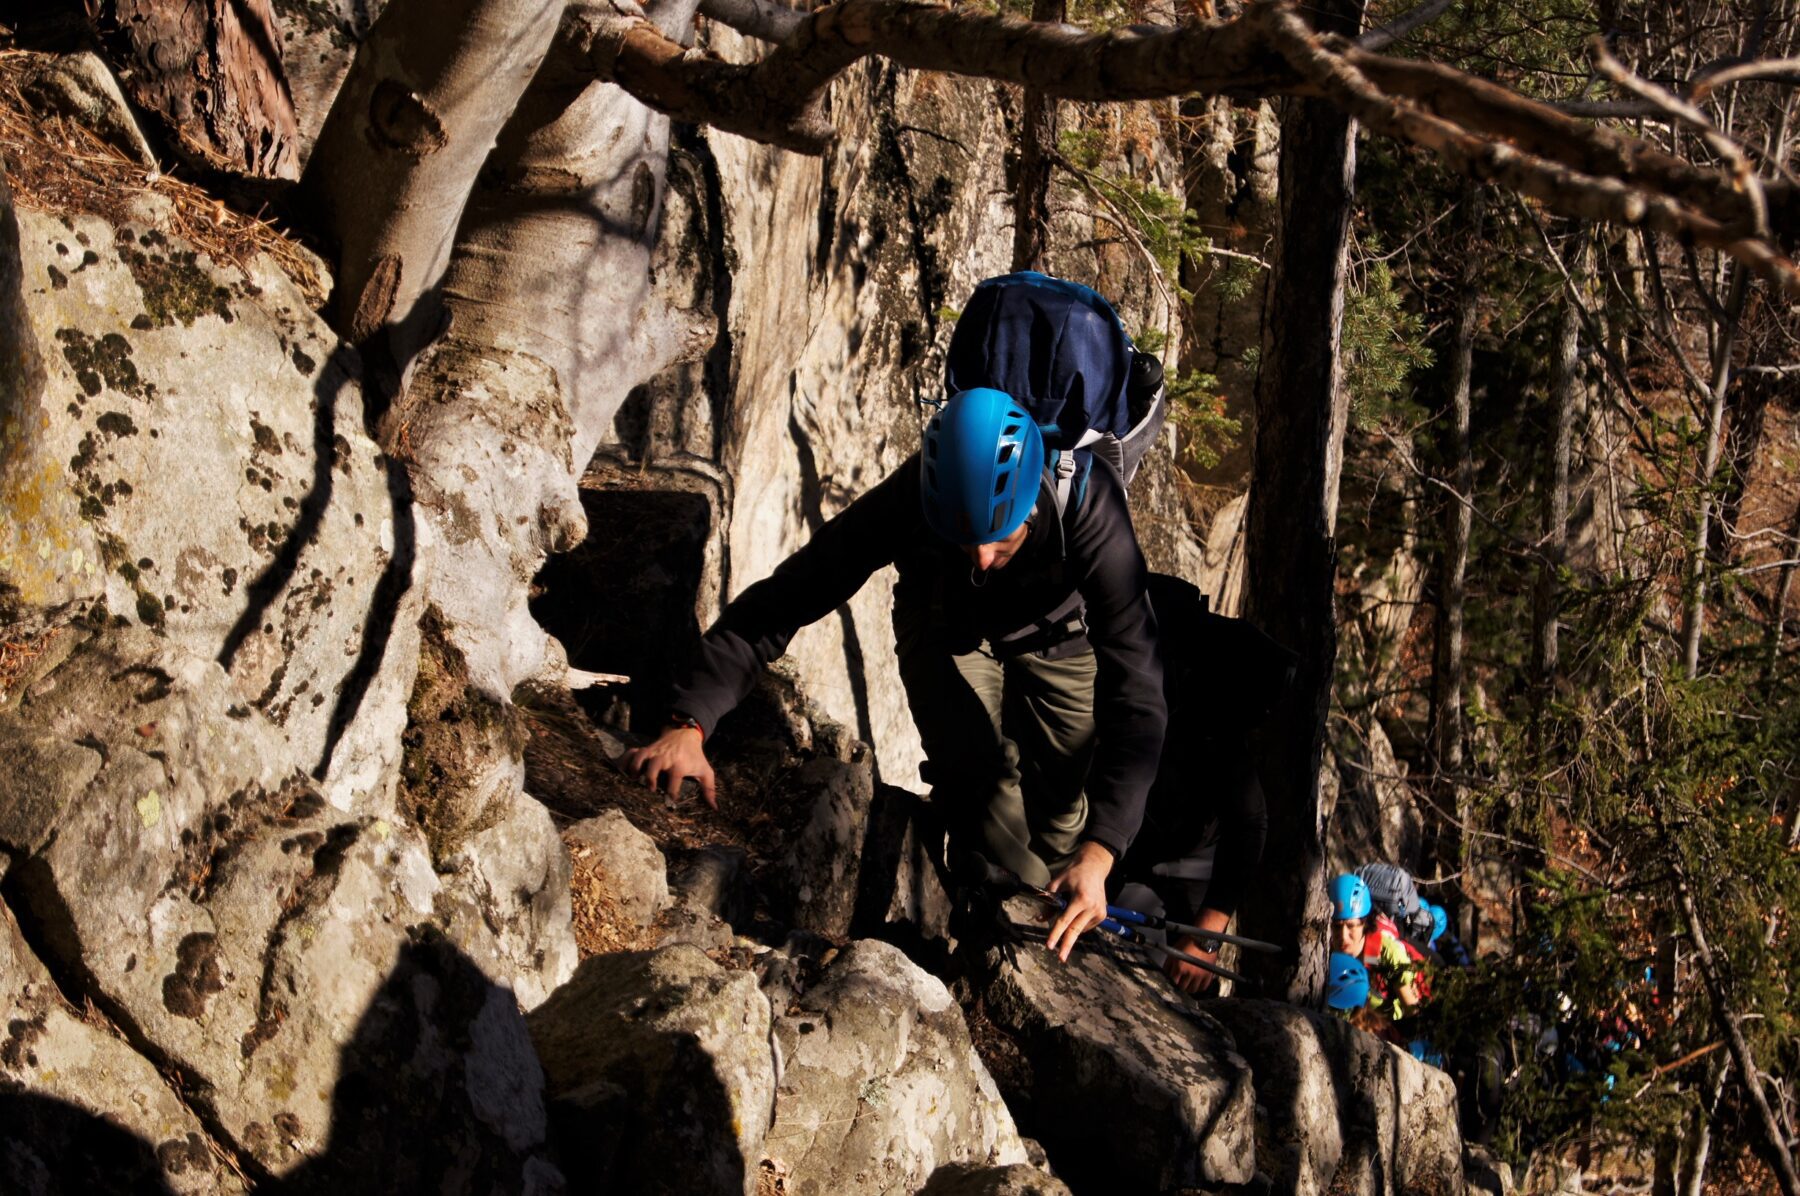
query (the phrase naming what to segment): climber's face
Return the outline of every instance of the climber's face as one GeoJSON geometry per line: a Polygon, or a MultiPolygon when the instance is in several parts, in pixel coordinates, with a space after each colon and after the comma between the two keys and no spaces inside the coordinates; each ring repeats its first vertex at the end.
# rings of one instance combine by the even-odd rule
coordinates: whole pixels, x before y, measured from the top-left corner
{"type": "Polygon", "coordinates": [[[1334,949],[1345,954],[1357,957],[1362,956],[1365,933],[1365,918],[1336,920],[1333,925],[1334,949]]]}
{"type": "Polygon", "coordinates": [[[1033,522],[1029,519],[1010,535],[1001,540],[979,545],[967,545],[962,548],[979,572],[983,572],[1004,567],[1017,553],[1026,540],[1033,522]]]}

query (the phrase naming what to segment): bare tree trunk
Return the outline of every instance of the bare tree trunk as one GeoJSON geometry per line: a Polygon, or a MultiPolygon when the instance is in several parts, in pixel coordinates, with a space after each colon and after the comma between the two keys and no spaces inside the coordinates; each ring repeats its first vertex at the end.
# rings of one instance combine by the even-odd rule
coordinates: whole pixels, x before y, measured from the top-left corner
{"type": "Polygon", "coordinates": [[[1469,819],[1467,788],[1462,779],[1464,731],[1463,722],[1464,628],[1467,559],[1472,528],[1474,474],[1470,436],[1472,360],[1478,302],[1476,249],[1482,234],[1483,191],[1473,185],[1464,191],[1466,236],[1461,239],[1462,263],[1458,287],[1449,383],[1450,422],[1446,436],[1450,483],[1455,492],[1444,504],[1444,540],[1440,568],[1432,713],[1433,745],[1441,807],[1454,813],[1460,825],[1440,831],[1438,860],[1453,872],[1466,873],[1468,843],[1462,831],[1469,819]]]}
{"type": "Polygon", "coordinates": [[[1717,1108],[1729,1070],[1726,1059],[1716,1055],[1709,1063],[1699,1105],[1691,1112],[1689,1128],[1684,1140],[1680,1171],[1680,1196],[1703,1196],[1704,1182],[1711,1142],[1711,1119],[1717,1108]]]}
{"type": "MultiPolygon", "coordinates": [[[[1570,463],[1576,403],[1580,322],[1579,295],[1567,295],[1560,319],[1551,388],[1552,446],[1545,484],[1541,554],[1534,596],[1531,736],[1534,757],[1541,748],[1544,711],[1553,694],[1559,667],[1559,622],[1563,572],[1567,555],[1570,463]]],[[[1581,287],[1587,270],[1589,237],[1585,229],[1575,227],[1576,248],[1568,259],[1572,286],[1581,287]]]]}
{"type": "Polygon", "coordinates": [[[1737,563],[1751,543],[1738,539],[1739,524],[1751,474],[1765,443],[1770,404],[1784,380],[1768,374],[1744,373],[1738,380],[1738,394],[1724,438],[1723,459],[1726,475],[1721,481],[1717,516],[1712,530],[1709,561],[1717,569],[1737,563]]]}
{"type": "MultiPolygon", "coordinates": [[[[1057,100],[1035,87],[1027,87],[1024,92],[1017,184],[1015,188],[1013,270],[1042,270],[1049,239],[1049,193],[1053,158],[1057,149],[1058,131],[1057,100]]],[[[1033,0],[1032,21],[1061,22],[1065,15],[1065,0],[1033,0]]]]}
{"type": "Polygon", "coordinates": [[[1677,871],[1678,902],[1693,940],[1697,964],[1711,1000],[1715,1022],[1722,1033],[1756,1115],[1753,1123],[1762,1132],[1764,1155],[1786,1196],[1800,1196],[1800,1173],[1763,1089],[1760,1072],[1742,1031],[1740,1020],[1718,974],[1717,965],[1686,878],[1677,871]]]}
{"type": "Polygon", "coordinates": [[[202,166],[263,177],[292,179],[298,175],[298,124],[282,63],[276,22],[269,0],[205,0],[201,3],[169,3],[164,0],[86,0],[89,18],[132,101],[160,117],[182,156],[202,166]]]}
{"type": "MultiPolygon", "coordinates": [[[[1270,791],[1270,820],[1265,857],[1281,865],[1261,870],[1244,908],[1247,934],[1284,945],[1283,955],[1244,961],[1267,996],[1311,1003],[1322,993],[1327,921],[1318,785],[1335,662],[1335,526],[1347,405],[1341,387],[1340,338],[1354,169],[1354,124],[1345,114],[1317,100],[1291,101],[1283,120],[1281,156],[1281,236],[1257,391],[1253,477],[1247,515],[1246,614],[1265,631],[1301,654],[1295,684],[1269,722],[1259,754],[1262,776],[1270,791]]],[[[1355,33],[1363,9],[1358,0],[1332,0],[1314,10],[1320,30],[1355,33]]]]}
{"type": "MultiPolygon", "coordinates": [[[[318,139],[302,180],[303,189],[323,208],[323,225],[339,245],[332,322],[349,340],[360,345],[382,331],[392,367],[402,368],[436,332],[441,316],[433,295],[447,265],[463,208],[499,132],[537,69],[558,27],[564,6],[561,0],[393,0],[363,41],[318,139]]],[[[398,375],[384,380],[397,390],[398,375]]]]}
{"type": "Polygon", "coordinates": [[[1714,356],[1707,429],[1698,485],[1700,504],[1689,570],[1689,592],[1682,626],[1684,673],[1690,679],[1698,675],[1700,645],[1704,627],[1706,595],[1706,577],[1714,500],[1711,492],[1721,452],[1726,397],[1732,378],[1732,359],[1748,282],[1746,271],[1733,262],[1725,313],[1714,356]]]}
{"type": "MultiPolygon", "coordinates": [[[[426,518],[434,525],[440,562],[431,592],[476,687],[504,701],[521,681],[542,674],[561,677],[567,661],[527,610],[527,587],[547,553],[572,548],[587,532],[576,483],[626,394],[690,346],[697,325],[656,292],[652,264],[665,182],[670,122],[613,85],[592,82],[582,65],[588,32],[577,12],[507,122],[472,197],[441,287],[448,332],[424,354],[406,393],[382,420],[382,442],[407,461],[426,518]]],[[[697,3],[677,0],[654,12],[669,37],[687,37],[697,3]]]]}

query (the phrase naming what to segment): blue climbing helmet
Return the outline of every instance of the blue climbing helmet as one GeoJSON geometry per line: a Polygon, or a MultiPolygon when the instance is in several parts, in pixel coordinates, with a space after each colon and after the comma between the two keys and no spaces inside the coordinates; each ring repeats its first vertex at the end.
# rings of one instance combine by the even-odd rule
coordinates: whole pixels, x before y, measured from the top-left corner
{"type": "Polygon", "coordinates": [[[1329,956],[1326,989],[1326,1004],[1331,1010],[1346,1011],[1354,1010],[1367,1004],[1369,993],[1369,977],[1365,965],[1359,960],[1347,954],[1334,952],[1329,956]]]}
{"type": "Polygon", "coordinates": [[[1329,893],[1334,921],[1367,918],[1372,911],[1372,901],[1368,886],[1362,879],[1354,874],[1341,874],[1331,882],[1329,893]]]}
{"type": "Polygon", "coordinates": [[[1439,938],[1445,934],[1448,928],[1448,917],[1446,909],[1442,906],[1427,901],[1425,905],[1431,917],[1432,929],[1427,945],[1434,948],[1439,938]]]}
{"type": "Polygon", "coordinates": [[[1004,539],[1019,528],[1035,508],[1044,467],[1045,450],[1042,433],[1027,412],[1004,391],[978,386],[955,394],[933,415],[925,431],[921,460],[921,496],[926,523],[940,536],[958,545],[980,545],[1004,539]]]}

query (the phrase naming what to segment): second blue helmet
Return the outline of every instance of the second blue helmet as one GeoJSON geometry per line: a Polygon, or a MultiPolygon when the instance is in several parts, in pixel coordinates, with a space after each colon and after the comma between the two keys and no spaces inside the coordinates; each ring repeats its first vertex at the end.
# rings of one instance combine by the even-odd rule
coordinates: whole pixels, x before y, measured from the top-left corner
{"type": "Polygon", "coordinates": [[[1368,886],[1360,877],[1348,873],[1337,876],[1331,883],[1329,893],[1334,919],[1339,921],[1369,917],[1372,907],[1372,900],[1368,886]]]}
{"type": "Polygon", "coordinates": [[[1004,391],[976,387],[952,396],[930,421],[925,431],[921,460],[921,495],[925,519],[934,532],[957,545],[979,545],[1005,539],[1019,528],[1035,508],[1046,453],[1041,432],[1027,412],[1004,391]]]}

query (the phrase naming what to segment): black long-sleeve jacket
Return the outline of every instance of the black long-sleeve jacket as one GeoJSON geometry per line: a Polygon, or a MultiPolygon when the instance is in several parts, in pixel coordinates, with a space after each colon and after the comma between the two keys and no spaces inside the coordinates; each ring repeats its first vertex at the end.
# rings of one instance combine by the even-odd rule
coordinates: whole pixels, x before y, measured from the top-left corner
{"type": "MultiPolygon", "coordinates": [[[[768,577],[742,592],[707,633],[674,692],[674,708],[697,721],[705,734],[748,693],[763,667],[782,655],[794,633],[846,602],[874,571],[892,562],[898,569],[895,605],[923,603],[955,652],[971,651],[985,639],[1003,655],[1043,641],[1050,626],[1085,608],[1086,639],[1096,652],[1096,747],[1086,786],[1091,815],[1084,835],[1121,857],[1137,833],[1163,741],[1166,717],[1153,613],[1146,594],[1147,571],[1129,516],[1123,484],[1106,464],[1092,463],[1084,497],[1059,520],[1039,517],[1014,560],[974,584],[969,557],[928,529],[921,510],[918,455],[831,520],[768,577]]],[[[1048,650],[1058,656],[1080,649],[1080,638],[1048,650]]],[[[1039,512],[1055,510],[1047,487],[1040,492],[1039,512]]]]}

